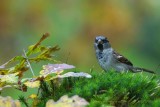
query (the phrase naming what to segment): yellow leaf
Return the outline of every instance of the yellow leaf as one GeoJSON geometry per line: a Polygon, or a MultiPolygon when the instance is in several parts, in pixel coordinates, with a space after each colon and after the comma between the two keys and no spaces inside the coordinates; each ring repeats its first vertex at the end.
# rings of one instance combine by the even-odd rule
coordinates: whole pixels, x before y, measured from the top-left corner
{"type": "Polygon", "coordinates": [[[60,74],[64,71],[62,70],[56,71],[56,73],[48,70],[41,70],[40,73],[40,75],[44,77],[44,78],[48,76],[49,75],[53,75],[55,78],[55,76],[60,74]]]}
{"type": "Polygon", "coordinates": [[[37,95],[36,94],[32,94],[28,97],[32,99],[38,98],[37,97],[37,95]]]}
{"type": "Polygon", "coordinates": [[[12,83],[17,83],[18,81],[18,76],[15,76],[19,73],[14,73],[14,74],[0,75],[0,78],[1,82],[12,83]]]}
{"type": "Polygon", "coordinates": [[[30,80],[32,81],[28,81],[24,83],[27,87],[34,88],[38,88],[40,85],[40,81],[36,81],[38,80],[34,81],[30,80]]]}

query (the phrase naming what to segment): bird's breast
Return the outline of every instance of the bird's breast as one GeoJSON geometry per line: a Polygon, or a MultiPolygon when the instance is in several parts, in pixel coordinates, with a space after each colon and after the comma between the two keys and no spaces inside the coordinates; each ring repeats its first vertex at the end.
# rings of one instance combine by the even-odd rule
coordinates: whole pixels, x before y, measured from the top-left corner
{"type": "Polygon", "coordinates": [[[97,54],[98,61],[101,67],[106,71],[112,69],[111,66],[112,68],[112,57],[113,57],[111,52],[109,51],[105,52],[107,51],[103,51],[103,52],[97,54]]]}

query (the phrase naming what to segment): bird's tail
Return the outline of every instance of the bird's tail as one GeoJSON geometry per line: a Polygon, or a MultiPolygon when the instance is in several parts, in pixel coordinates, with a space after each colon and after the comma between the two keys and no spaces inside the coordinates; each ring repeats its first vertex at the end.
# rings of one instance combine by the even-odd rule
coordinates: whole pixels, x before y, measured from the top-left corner
{"type": "Polygon", "coordinates": [[[130,70],[136,73],[137,72],[143,72],[143,71],[155,74],[155,72],[144,68],[134,67],[130,70]]]}

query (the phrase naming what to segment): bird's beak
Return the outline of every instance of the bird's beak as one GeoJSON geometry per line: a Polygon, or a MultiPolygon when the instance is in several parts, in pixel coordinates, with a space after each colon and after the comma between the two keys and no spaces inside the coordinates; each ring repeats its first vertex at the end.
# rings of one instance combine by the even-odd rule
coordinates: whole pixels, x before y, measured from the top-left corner
{"type": "Polygon", "coordinates": [[[103,42],[100,38],[97,43],[99,44],[103,44],[103,42]]]}
{"type": "Polygon", "coordinates": [[[97,45],[98,49],[102,51],[103,49],[103,42],[100,38],[97,42],[97,45]]]}

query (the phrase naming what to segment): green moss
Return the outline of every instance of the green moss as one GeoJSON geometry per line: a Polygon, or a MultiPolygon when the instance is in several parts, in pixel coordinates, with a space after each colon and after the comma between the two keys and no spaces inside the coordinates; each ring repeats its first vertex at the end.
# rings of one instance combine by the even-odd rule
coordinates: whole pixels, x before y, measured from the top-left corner
{"type": "Polygon", "coordinates": [[[87,78],[69,78],[63,79],[61,83],[57,87],[57,83],[52,84],[51,92],[49,93],[55,93],[53,94],[49,94],[48,98],[49,97],[52,97],[55,101],[59,99],[62,96],[67,94],[68,96],[78,95],[83,98],[90,102],[91,107],[95,106],[99,107],[100,106],[142,106],[140,105],[149,106],[160,106],[160,104],[157,99],[160,99],[160,83],[158,77],[155,75],[147,75],[144,73],[127,73],[107,72],[101,73],[97,72],[93,72],[89,74],[93,75],[91,76],[93,77],[89,79],[87,78]]]}

